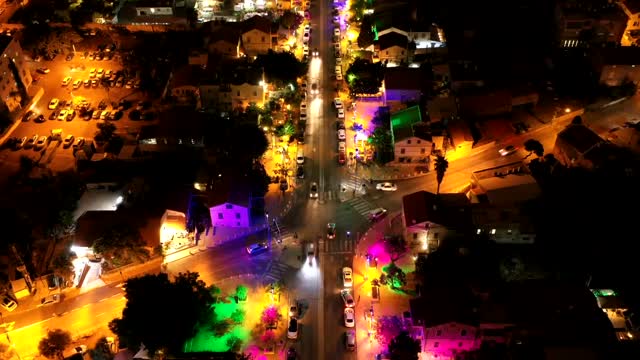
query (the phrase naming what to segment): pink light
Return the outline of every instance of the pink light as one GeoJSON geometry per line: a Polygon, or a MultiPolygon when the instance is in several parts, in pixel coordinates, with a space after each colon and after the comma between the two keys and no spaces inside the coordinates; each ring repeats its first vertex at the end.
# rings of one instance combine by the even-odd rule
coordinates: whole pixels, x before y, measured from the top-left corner
{"type": "Polygon", "coordinates": [[[378,257],[378,264],[383,266],[391,262],[391,256],[385,251],[383,243],[379,241],[380,242],[377,242],[372,246],[368,249],[368,253],[374,257],[378,257]]]}

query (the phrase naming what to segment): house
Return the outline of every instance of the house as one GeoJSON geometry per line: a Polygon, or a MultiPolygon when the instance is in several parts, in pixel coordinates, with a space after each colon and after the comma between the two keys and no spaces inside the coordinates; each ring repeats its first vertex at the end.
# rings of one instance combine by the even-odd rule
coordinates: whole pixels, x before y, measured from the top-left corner
{"type": "Polygon", "coordinates": [[[447,128],[451,142],[451,147],[447,148],[447,158],[450,160],[455,158],[456,159],[470,154],[471,151],[474,144],[474,139],[471,131],[468,125],[462,119],[456,119],[450,122],[449,121],[447,128]]]}
{"type": "Polygon", "coordinates": [[[227,68],[222,68],[216,72],[223,74],[215,79],[204,81],[200,83],[199,90],[200,100],[203,108],[217,108],[223,111],[230,111],[234,109],[243,109],[252,104],[263,106],[266,97],[267,91],[262,69],[249,67],[234,66],[227,68]]]}
{"type": "Polygon", "coordinates": [[[206,192],[206,201],[210,210],[211,222],[214,227],[246,228],[252,226],[251,216],[252,200],[252,196],[250,188],[247,184],[240,181],[235,181],[232,183],[229,181],[222,181],[214,184],[212,189],[206,192]]]}
{"type": "Polygon", "coordinates": [[[386,69],[383,82],[384,96],[385,105],[390,107],[392,111],[398,110],[403,107],[403,104],[408,103],[419,104],[422,98],[423,90],[428,88],[424,74],[421,69],[415,68],[395,67],[386,69]]]}
{"type": "Polygon", "coordinates": [[[638,319],[634,312],[629,311],[629,306],[625,303],[623,298],[615,291],[611,289],[590,289],[596,299],[599,307],[606,314],[612,325],[618,339],[618,340],[623,341],[632,340],[640,334],[637,323],[638,319]]]}
{"type": "Polygon", "coordinates": [[[234,26],[226,25],[218,29],[206,37],[206,47],[211,54],[218,54],[225,57],[236,58],[240,56],[241,50],[241,31],[234,26]]]}
{"type": "Polygon", "coordinates": [[[168,26],[177,29],[184,28],[187,24],[187,9],[184,2],[177,2],[173,0],[140,0],[133,2],[125,2],[123,6],[119,7],[117,14],[114,19],[114,23],[148,26],[168,26]]]}
{"type": "Polygon", "coordinates": [[[406,36],[395,32],[392,32],[379,36],[377,41],[374,47],[379,60],[383,62],[388,62],[388,65],[393,66],[397,66],[407,62],[409,57],[408,44],[408,40],[406,36]]]}
{"type": "Polygon", "coordinates": [[[602,48],[593,51],[596,53],[591,57],[594,64],[595,71],[599,78],[599,83],[608,86],[620,86],[626,81],[630,81],[636,84],[640,84],[640,48],[634,46],[630,47],[602,48]]]}
{"type": "Polygon", "coordinates": [[[458,234],[467,234],[472,227],[471,207],[468,198],[463,194],[457,193],[435,194],[425,191],[419,191],[402,197],[403,210],[402,215],[405,228],[405,237],[407,241],[422,244],[424,250],[434,251],[447,236],[458,234]]]}
{"type": "Polygon", "coordinates": [[[205,139],[204,134],[207,128],[207,118],[203,113],[184,109],[176,109],[159,113],[157,123],[153,125],[142,126],[137,136],[138,148],[142,154],[149,154],[175,151],[179,149],[190,148],[199,148],[204,146],[205,139]],[[179,123],[174,119],[180,119],[179,123]]]}
{"type": "Polygon", "coordinates": [[[472,172],[471,189],[466,193],[472,205],[472,217],[477,234],[486,234],[488,238],[500,244],[531,244],[535,243],[536,233],[529,215],[525,213],[524,204],[541,196],[541,189],[523,162],[519,161],[513,163],[472,172]]]}
{"type": "Polygon", "coordinates": [[[277,44],[277,31],[272,30],[274,26],[268,18],[256,15],[242,22],[241,27],[241,41],[244,55],[251,57],[253,57],[259,54],[265,54],[270,50],[275,49],[277,44]]]}
{"type": "Polygon", "coordinates": [[[564,47],[587,47],[600,44],[610,44],[619,45],[627,24],[627,16],[621,8],[613,2],[600,6],[595,6],[587,4],[586,6],[568,6],[570,5],[559,6],[556,15],[556,23],[558,27],[557,36],[558,43],[564,47]]]}
{"type": "Polygon", "coordinates": [[[392,140],[394,147],[394,160],[399,163],[413,163],[418,162],[427,163],[433,148],[432,137],[420,131],[418,125],[423,124],[421,116],[421,111],[419,106],[414,106],[407,109],[391,114],[391,130],[392,140]]]}
{"type": "Polygon", "coordinates": [[[621,40],[621,45],[626,47],[640,44],[638,41],[640,37],[640,0],[626,0],[624,1],[617,1],[616,3],[627,16],[628,19],[624,34],[621,40]]]}
{"type": "Polygon", "coordinates": [[[588,168],[590,169],[600,167],[607,160],[603,153],[608,151],[611,145],[607,144],[605,140],[603,139],[590,129],[581,124],[570,124],[557,135],[556,141],[554,146],[553,153],[557,160],[561,162],[563,165],[571,167],[575,166],[588,168]]]}
{"type": "Polygon", "coordinates": [[[205,76],[205,72],[201,66],[193,65],[185,65],[173,71],[170,77],[169,84],[170,95],[179,103],[184,104],[197,104],[199,101],[200,95],[198,86],[205,76]]]}
{"type": "Polygon", "coordinates": [[[1,85],[0,94],[0,110],[6,110],[10,113],[19,109],[28,102],[27,90],[33,82],[32,76],[27,64],[21,47],[16,37],[4,35],[0,35],[0,51],[3,53],[0,57],[0,70],[3,75],[0,81],[1,85]]]}

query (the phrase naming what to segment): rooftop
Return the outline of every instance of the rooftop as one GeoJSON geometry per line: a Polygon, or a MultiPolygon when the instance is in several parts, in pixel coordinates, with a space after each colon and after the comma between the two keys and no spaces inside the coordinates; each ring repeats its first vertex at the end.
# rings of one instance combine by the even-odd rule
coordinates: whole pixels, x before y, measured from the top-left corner
{"type": "Polygon", "coordinates": [[[447,289],[442,289],[435,293],[430,293],[424,292],[422,296],[409,301],[410,310],[415,324],[430,327],[440,325],[452,322],[456,322],[471,325],[476,325],[476,317],[473,313],[473,300],[470,295],[465,289],[458,287],[452,287],[447,289]]]}
{"type": "Polygon", "coordinates": [[[0,35],[0,49],[3,53],[4,51],[12,40],[14,38],[10,37],[12,36],[0,35]]]}
{"type": "Polygon", "coordinates": [[[242,22],[242,32],[245,33],[252,30],[258,30],[268,34],[272,32],[272,22],[268,18],[256,15],[242,22]]]}
{"type": "Polygon", "coordinates": [[[230,177],[225,181],[217,181],[212,185],[212,189],[202,194],[205,198],[209,208],[227,203],[242,206],[247,208],[251,206],[251,201],[252,197],[251,190],[248,179],[244,179],[236,175],[232,180],[230,177]]]}
{"type": "Polygon", "coordinates": [[[423,71],[418,68],[392,67],[394,68],[386,68],[384,77],[385,89],[390,90],[422,90],[425,86],[425,81],[423,71]]]}
{"type": "Polygon", "coordinates": [[[640,48],[633,46],[624,46],[622,47],[612,47],[600,48],[594,51],[598,52],[597,56],[600,60],[603,65],[640,65],[640,48]]]}
{"type": "Polygon", "coordinates": [[[136,7],[143,7],[147,8],[160,7],[173,7],[174,3],[173,0],[136,0],[134,3],[136,7]]]}
{"type": "Polygon", "coordinates": [[[414,125],[422,122],[421,111],[419,106],[414,106],[391,114],[391,128],[392,138],[394,143],[401,140],[414,136],[414,125]]]}
{"type": "Polygon", "coordinates": [[[222,41],[230,43],[234,45],[237,45],[240,39],[241,32],[234,23],[228,23],[223,25],[223,27],[219,28],[212,32],[209,38],[209,44],[216,43],[214,42],[222,41]]]}
{"type": "Polygon", "coordinates": [[[605,141],[594,132],[582,124],[570,124],[557,135],[557,139],[572,147],[581,154],[584,154],[595,146],[604,142],[605,141]]]}
{"type": "Polygon", "coordinates": [[[425,191],[421,191],[406,195],[402,198],[404,219],[406,228],[419,224],[427,223],[432,223],[452,228],[464,228],[471,225],[471,220],[470,203],[464,194],[459,193],[435,194],[425,191]]]}
{"type": "Polygon", "coordinates": [[[530,174],[522,173],[520,174],[513,174],[504,176],[487,178],[478,181],[479,188],[483,190],[487,197],[489,203],[494,205],[515,204],[520,203],[537,198],[541,194],[541,190],[535,179],[530,174]]]}
{"type": "Polygon", "coordinates": [[[390,32],[379,37],[377,41],[380,51],[391,48],[391,47],[396,46],[406,49],[408,44],[408,38],[401,34],[394,32],[390,32]]]}

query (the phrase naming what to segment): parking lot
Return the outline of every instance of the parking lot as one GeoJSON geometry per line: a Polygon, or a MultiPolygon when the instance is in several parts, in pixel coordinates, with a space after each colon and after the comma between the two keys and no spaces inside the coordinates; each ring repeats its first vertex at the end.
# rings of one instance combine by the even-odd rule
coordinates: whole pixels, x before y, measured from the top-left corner
{"type": "MultiPolygon", "coordinates": [[[[62,129],[62,139],[71,134],[76,138],[83,137],[89,143],[97,131],[97,124],[105,119],[85,119],[77,108],[73,118],[59,119],[58,115],[60,110],[73,108],[86,101],[91,109],[98,111],[98,105],[102,102],[107,106],[104,110],[114,113],[118,108],[121,100],[127,100],[133,106],[124,110],[121,118],[113,121],[120,134],[132,134],[137,132],[141,126],[149,124],[149,120],[132,120],[129,116],[139,102],[145,100],[142,94],[135,86],[135,77],[122,75],[123,81],[117,84],[114,77],[113,87],[106,88],[100,84],[99,72],[101,68],[105,74],[110,70],[114,74],[123,69],[117,54],[110,60],[105,57],[103,60],[92,59],[88,56],[84,57],[85,51],[96,52],[96,48],[79,50],[71,61],[67,61],[64,54],[58,55],[53,61],[28,61],[32,74],[39,79],[32,86],[43,87],[44,94],[30,109],[44,116],[45,122],[21,121],[10,137],[18,138],[40,136],[50,136],[53,129],[62,129]],[[60,104],[55,110],[49,109],[49,103],[54,98],[59,100],[60,104]],[[71,77],[70,83],[64,87],[63,80],[67,77],[71,77]],[[97,80],[96,84],[85,85],[85,80],[97,80]],[[76,80],[81,80],[83,84],[74,86],[76,80]],[[38,69],[48,69],[39,72],[38,69]],[[56,116],[51,115],[55,112],[56,116]]],[[[42,148],[15,149],[1,150],[0,155],[0,172],[4,174],[18,171],[20,156],[25,155],[38,162],[41,167],[45,167],[55,172],[74,168],[73,148],[65,148],[55,140],[49,146],[42,148]]],[[[142,113],[149,114],[152,109],[145,109],[142,113]]]]}

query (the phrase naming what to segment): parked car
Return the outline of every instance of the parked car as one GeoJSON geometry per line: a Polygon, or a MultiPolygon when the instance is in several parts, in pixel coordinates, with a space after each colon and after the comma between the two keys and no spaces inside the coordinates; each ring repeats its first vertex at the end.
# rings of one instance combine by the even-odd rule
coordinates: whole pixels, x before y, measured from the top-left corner
{"type": "Polygon", "coordinates": [[[68,111],[67,109],[63,109],[59,112],[58,116],[58,120],[63,121],[65,120],[67,115],[68,111]]]}
{"type": "Polygon", "coordinates": [[[344,322],[346,327],[351,328],[355,327],[355,312],[353,308],[348,307],[344,309],[344,322]]]}
{"type": "Polygon", "coordinates": [[[25,136],[25,137],[20,138],[16,143],[15,148],[18,149],[24,148],[26,144],[29,139],[29,138],[25,136]]]}
{"type": "Polygon", "coordinates": [[[78,79],[73,82],[73,89],[79,89],[82,85],[82,80],[80,79],[78,79]]]}
{"type": "Polygon", "coordinates": [[[355,302],[352,295],[351,290],[347,289],[345,289],[341,291],[341,296],[346,307],[351,308],[355,306],[355,302]]]}
{"type": "Polygon", "coordinates": [[[296,172],[296,174],[297,178],[302,179],[304,178],[304,167],[302,166],[298,166],[296,172]]]}
{"type": "Polygon", "coordinates": [[[82,137],[79,137],[75,139],[75,141],[72,146],[74,148],[72,149],[77,149],[83,146],[85,141],[86,140],[82,137]]]}
{"type": "Polygon", "coordinates": [[[336,236],[336,224],[334,223],[331,223],[327,224],[327,238],[332,239],[334,239],[336,236]]]}
{"type": "Polygon", "coordinates": [[[34,122],[38,123],[42,123],[46,121],[45,117],[43,117],[45,116],[41,114],[37,116],[34,120],[34,122]]]}
{"type": "Polygon", "coordinates": [[[346,139],[346,131],[343,129],[339,129],[337,132],[338,139],[341,141],[347,140],[346,139]]]}
{"type": "Polygon", "coordinates": [[[60,294],[51,294],[47,296],[43,298],[42,298],[39,306],[46,306],[58,303],[61,301],[60,294]]]}
{"type": "Polygon", "coordinates": [[[68,148],[73,145],[74,140],[74,136],[72,135],[67,135],[63,141],[63,148],[68,148]]]}
{"type": "Polygon", "coordinates": [[[353,285],[353,279],[352,275],[353,275],[352,269],[348,267],[344,267],[342,270],[342,274],[343,282],[344,287],[352,287],[353,285]]]}
{"type": "Polygon", "coordinates": [[[289,323],[287,334],[287,338],[293,340],[297,339],[298,333],[298,323],[297,319],[293,318],[290,318],[289,323]]]}
{"type": "Polygon", "coordinates": [[[50,69],[45,67],[41,67],[36,70],[36,71],[41,74],[48,74],[50,71],[50,69]]]}
{"type": "Polygon", "coordinates": [[[59,99],[55,98],[52,98],[49,103],[48,105],[48,109],[53,110],[54,110],[58,107],[60,102],[59,99]]]}
{"type": "Polygon", "coordinates": [[[62,86],[66,87],[67,86],[71,83],[72,79],[70,76],[65,77],[62,81],[62,86]]]}
{"type": "Polygon", "coordinates": [[[295,349],[296,348],[290,347],[287,352],[287,356],[286,359],[289,360],[297,360],[297,353],[295,349]]]}
{"type": "Polygon", "coordinates": [[[333,102],[334,105],[336,109],[340,109],[343,108],[343,104],[341,99],[339,98],[335,98],[333,102]]]}
{"type": "Polygon", "coordinates": [[[37,141],[35,145],[36,150],[37,149],[39,149],[44,148],[47,142],[47,136],[40,136],[37,141]]]}
{"type": "Polygon", "coordinates": [[[345,346],[347,350],[351,351],[355,351],[356,345],[356,335],[354,330],[348,330],[345,334],[345,346]]]}
{"type": "Polygon", "coordinates": [[[30,148],[34,146],[38,140],[38,136],[39,135],[35,134],[30,138],[29,138],[25,146],[25,148],[30,148]]]}
{"type": "Polygon", "coordinates": [[[338,108],[337,115],[339,119],[343,119],[345,118],[345,114],[344,109],[340,108],[339,110],[338,108]]]}
{"type": "Polygon", "coordinates": [[[289,317],[292,318],[297,318],[299,314],[297,303],[294,301],[291,305],[289,311],[289,317]]]}

